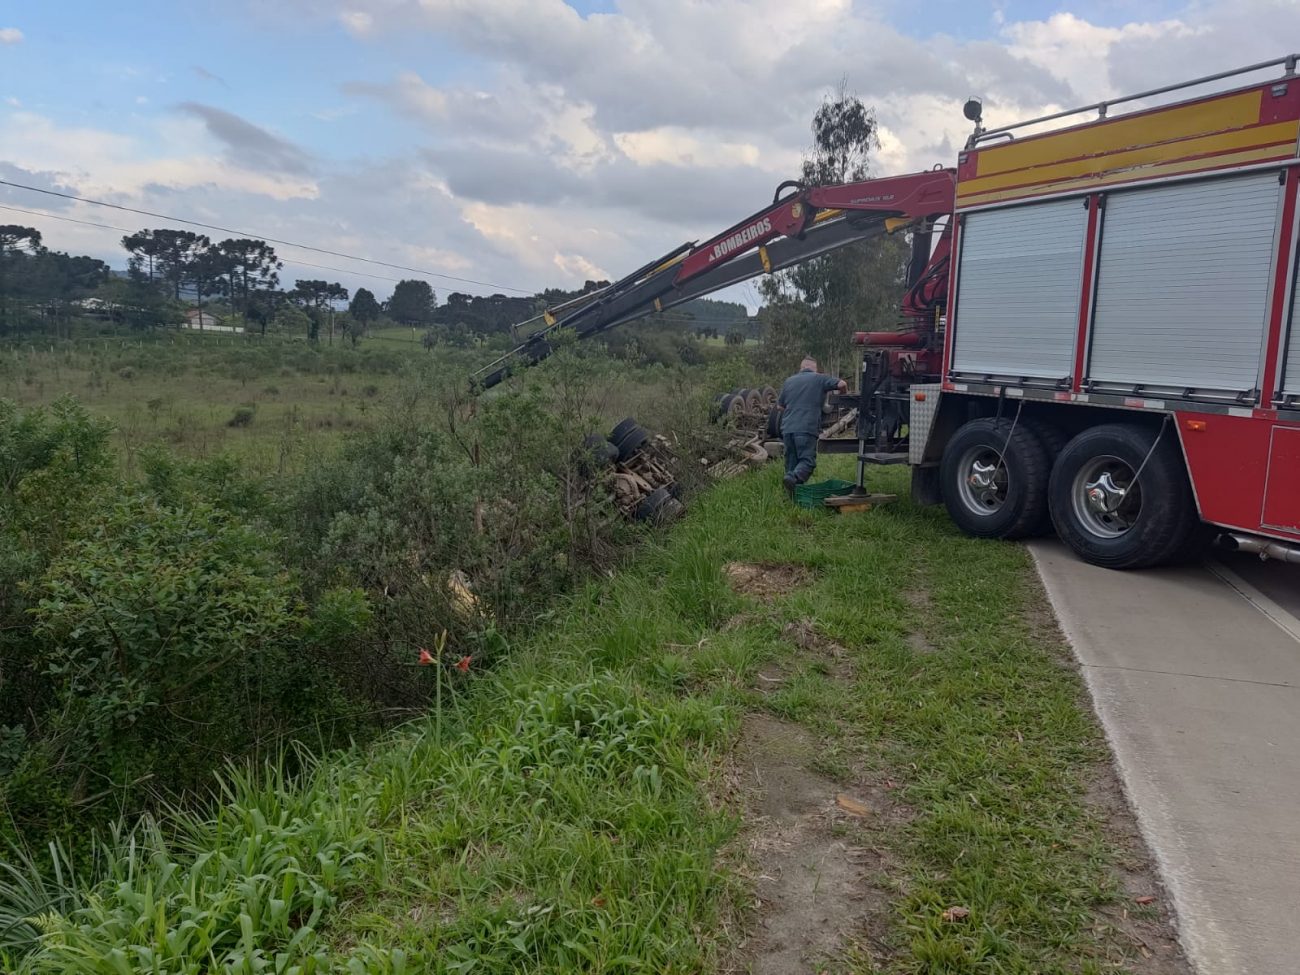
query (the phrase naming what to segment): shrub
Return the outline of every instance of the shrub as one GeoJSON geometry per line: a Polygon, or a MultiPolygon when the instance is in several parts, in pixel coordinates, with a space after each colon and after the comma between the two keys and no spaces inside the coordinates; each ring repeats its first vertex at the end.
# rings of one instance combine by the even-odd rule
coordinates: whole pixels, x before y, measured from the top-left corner
{"type": "Polygon", "coordinates": [[[98,511],[50,564],[38,582],[33,634],[43,647],[42,662],[53,686],[53,705],[41,730],[44,740],[33,760],[47,778],[53,773],[74,803],[105,787],[123,803],[133,798],[131,786],[147,775],[170,791],[199,789],[224,756],[243,755],[274,742],[302,716],[283,701],[301,696],[303,686],[324,685],[296,645],[306,628],[290,576],[276,559],[265,533],[204,502],[170,504],[145,493],[117,500],[98,511]]]}

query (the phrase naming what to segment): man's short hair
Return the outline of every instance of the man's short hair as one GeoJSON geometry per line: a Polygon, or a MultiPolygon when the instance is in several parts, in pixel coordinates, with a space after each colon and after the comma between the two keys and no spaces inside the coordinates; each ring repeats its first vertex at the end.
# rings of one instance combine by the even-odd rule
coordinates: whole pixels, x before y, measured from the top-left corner
{"type": "Polygon", "coordinates": [[[802,369],[811,369],[815,371],[817,368],[817,363],[815,359],[810,356],[806,356],[801,360],[800,367],[802,369]]]}

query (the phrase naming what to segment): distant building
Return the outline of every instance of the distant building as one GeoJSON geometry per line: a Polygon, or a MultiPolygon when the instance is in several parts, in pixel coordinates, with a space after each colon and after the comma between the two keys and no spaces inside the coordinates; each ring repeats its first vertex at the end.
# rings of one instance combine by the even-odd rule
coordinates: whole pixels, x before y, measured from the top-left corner
{"type": "Polygon", "coordinates": [[[210,313],[197,308],[190,308],[185,313],[186,326],[194,329],[215,327],[219,325],[219,319],[210,313]]]}

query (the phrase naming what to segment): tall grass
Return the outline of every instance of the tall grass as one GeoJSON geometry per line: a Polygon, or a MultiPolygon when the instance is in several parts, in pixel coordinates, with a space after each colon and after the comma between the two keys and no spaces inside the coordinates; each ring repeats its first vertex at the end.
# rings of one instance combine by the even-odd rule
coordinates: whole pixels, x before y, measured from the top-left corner
{"type": "Polygon", "coordinates": [[[279,764],[224,775],[220,801],[209,816],[179,809],[98,842],[93,871],[77,876],[57,849],[47,861],[27,853],[10,865],[0,886],[1,958],[15,973],[261,973],[466,971],[691,970],[708,951],[694,934],[719,908],[711,853],[729,832],[730,822],[704,805],[695,785],[727,719],[720,709],[702,701],[646,700],[635,684],[606,672],[575,681],[514,670],[509,677],[486,677],[437,735],[434,718],[408,725],[374,750],[299,761],[306,770],[289,779],[279,764]]]}

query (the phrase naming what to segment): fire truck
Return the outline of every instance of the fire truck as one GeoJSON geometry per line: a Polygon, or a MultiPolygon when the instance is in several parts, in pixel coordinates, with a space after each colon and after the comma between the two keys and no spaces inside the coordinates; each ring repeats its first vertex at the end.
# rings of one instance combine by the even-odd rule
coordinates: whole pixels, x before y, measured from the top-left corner
{"type": "Polygon", "coordinates": [[[895,330],[858,333],[863,351],[857,389],[836,405],[857,410],[854,449],[862,472],[870,463],[909,463],[914,500],[945,505],[957,527],[973,536],[1010,540],[1053,531],[1087,562],[1119,569],[1143,568],[1188,558],[1212,540],[1268,558],[1300,562],[1300,323],[1293,324],[1296,303],[1300,111],[1300,80],[1293,55],[1000,127],[984,128],[979,100],[965,104],[974,131],[953,167],[827,186],[781,183],[770,205],[703,243],[689,242],[601,290],[545,312],[535,333],[477,377],[484,388],[549,354],[558,328],[587,337],[755,276],[772,273],[878,234],[905,233],[912,243],[901,322],[895,330]]]}

